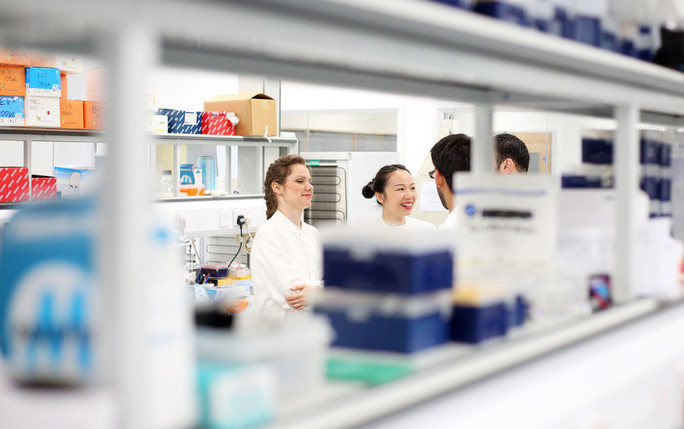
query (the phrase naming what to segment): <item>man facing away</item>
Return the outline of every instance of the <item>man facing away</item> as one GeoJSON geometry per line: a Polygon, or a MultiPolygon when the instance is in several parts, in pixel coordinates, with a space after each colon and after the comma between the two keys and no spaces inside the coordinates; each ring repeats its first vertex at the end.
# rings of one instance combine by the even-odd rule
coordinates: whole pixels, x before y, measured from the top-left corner
{"type": "MultiPolygon", "coordinates": [[[[471,138],[463,133],[451,134],[438,141],[431,149],[430,154],[435,169],[428,174],[434,179],[438,194],[442,205],[449,210],[449,214],[439,229],[456,229],[457,221],[457,214],[454,209],[456,205],[453,193],[453,176],[455,172],[470,171],[470,154],[471,138]]],[[[496,144],[496,171],[505,174],[527,173],[528,172],[530,155],[523,141],[510,134],[500,134],[495,136],[496,144]]]]}

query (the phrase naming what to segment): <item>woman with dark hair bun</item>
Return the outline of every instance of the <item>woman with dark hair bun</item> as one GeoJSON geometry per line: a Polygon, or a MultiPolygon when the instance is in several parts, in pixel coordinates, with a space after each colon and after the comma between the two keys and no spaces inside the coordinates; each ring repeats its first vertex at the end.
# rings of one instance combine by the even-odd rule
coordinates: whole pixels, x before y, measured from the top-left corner
{"type": "Polygon", "coordinates": [[[273,319],[284,319],[297,312],[308,308],[307,293],[321,286],[321,252],[318,231],[312,226],[302,221],[303,210],[311,206],[314,188],[311,182],[310,170],[303,158],[297,155],[288,155],[278,159],[269,166],[264,180],[267,221],[258,228],[251,251],[251,262],[256,312],[263,317],[273,319]]]}
{"type": "Polygon", "coordinates": [[[382,207],[381,225],[387,227],[398,227],[410,229],[435,229],[435,226],[427,222],[409,217],[417,199],[415,183],[409,171],[403,164],[392,164],[382,167],[371,181],[362,188],[362,195],[368,199],[375,197],[377,201],[382,207]]]}

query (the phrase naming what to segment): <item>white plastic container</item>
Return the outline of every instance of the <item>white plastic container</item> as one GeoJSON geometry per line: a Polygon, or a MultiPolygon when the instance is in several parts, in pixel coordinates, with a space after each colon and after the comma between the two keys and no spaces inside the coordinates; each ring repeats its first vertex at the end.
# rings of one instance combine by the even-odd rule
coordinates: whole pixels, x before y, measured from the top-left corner
{"type": "MultiPolygon", "coordinates": [[[[198,357],[203,361],[239,365],[263,363],[271,366],[276,370],[279,394],[284,395],[320,386],[324,382],[326,351],[332,339],[332,331],[326,319],[307,314],[306,317],[288,319],[275,325],[262,325],[252,324],[240,327],[234,331],[227,331],[215,329],[199,329],[197,333],[197,343],[198,357]]],[[[253,321],[245,319],[249,324],[253,321]]]]}

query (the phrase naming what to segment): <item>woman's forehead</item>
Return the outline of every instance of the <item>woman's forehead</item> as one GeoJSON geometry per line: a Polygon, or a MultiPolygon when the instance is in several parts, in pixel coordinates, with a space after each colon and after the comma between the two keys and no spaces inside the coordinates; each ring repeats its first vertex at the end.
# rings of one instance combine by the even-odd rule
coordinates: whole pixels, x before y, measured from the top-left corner
{"type": "Polygon", "coordinates": [[[390,176],[388,180],[388,185],[393,186],[399,184],[408,184],[413,183],[413,179],[410,173],[404,170],[398,170],[393,172],[390,176]]]}
{"type": "Polygon", "coordinates": [[[309,171],[307,167],[301,164],[296,164],[292,166],[290,176],[303,176],[308,177],[310,176],[309,171]]]}

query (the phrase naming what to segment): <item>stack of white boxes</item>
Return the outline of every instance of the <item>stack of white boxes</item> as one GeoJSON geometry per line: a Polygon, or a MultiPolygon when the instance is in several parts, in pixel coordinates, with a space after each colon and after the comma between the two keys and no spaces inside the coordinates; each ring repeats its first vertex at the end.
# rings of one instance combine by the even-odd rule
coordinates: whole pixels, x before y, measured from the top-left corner
{"type": "Polygon", "coordinates": [[[56,68],[42,67],[26,67],[25,72],[26,97],[25,102],[25,126],[60,128],[60,99],[61,93],[60,70],[56,68]]]}

